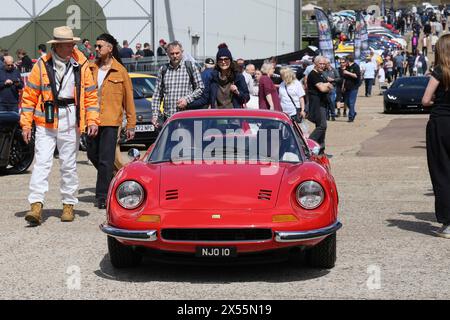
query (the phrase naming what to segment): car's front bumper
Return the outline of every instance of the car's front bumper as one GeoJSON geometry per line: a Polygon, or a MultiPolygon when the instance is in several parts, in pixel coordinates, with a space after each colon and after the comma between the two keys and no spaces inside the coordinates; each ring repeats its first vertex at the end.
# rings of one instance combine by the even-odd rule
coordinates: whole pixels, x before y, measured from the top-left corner
{"type": "Polygon", "coordinates": [[[157,230],[145,230],[141,231],[131,230],[126,230],[113,227],[103,223],[100,227],[101,231],[112,237],[117,239],[124,240],[144,242],[153,242],[158,240],[157,235],[157,230]]]}
{"type": "MultiPolygon", "coordinates": [[[[291,231],[287,232],[283,231],[274,231],[275,238],[275,242],[280,243],[284,243],[308,241],[326,237],[338,231],[342,226],[341,222],[337,221],[328,227],[306,231],[291,231]]],[[[120,229],[104,224],[100,225],[100,229],[109,236],[117,239],[138,242],[154,242],[158,240],[158,230],[144,230],[140,231],[120,229]]]]}
{"type": "Polygon", "coordinates": [[[388,112],[418,112],[429,112],[429,107],[428,109],[424,107],[421,103],[415,102],[408,103],[402,102],[403,103],[398,102],[394,102],[385,100],[384,103],[384,110],[388,112]]]}
{"type": "Polygon", "coordinates": [[[291,232],[275,232],[275,241],[280,243],[287,242],[292,242],[305,241],[312,240],[328,236],[338,231],[342,226],[342,222],[336,221],[335,223],[327,227],[319,229],[307,231],[291,232]]]}

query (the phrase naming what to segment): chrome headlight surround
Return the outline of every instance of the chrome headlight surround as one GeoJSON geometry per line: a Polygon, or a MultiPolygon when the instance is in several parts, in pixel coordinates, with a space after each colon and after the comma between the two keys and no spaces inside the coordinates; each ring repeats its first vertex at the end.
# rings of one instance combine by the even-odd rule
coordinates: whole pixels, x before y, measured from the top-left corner
{"type": "Polygon", "coordinates": [[[126,181],[119,185],[116,191],[116,199],[120,206],[128,210],[132,210],[138,208],[143,203],[145,196],[144,190],[142,186],[138,183],[134,181],[126,181]]]}
{"type": "Polygon", "coordinates": [[[323,188],[318,182],[312,181],[305,181],[297,187],[296,196],[297,203],[303,208],[307,210],[312,210],[316,209],[321,206],[325,198],[325,193],[323,188]]]}

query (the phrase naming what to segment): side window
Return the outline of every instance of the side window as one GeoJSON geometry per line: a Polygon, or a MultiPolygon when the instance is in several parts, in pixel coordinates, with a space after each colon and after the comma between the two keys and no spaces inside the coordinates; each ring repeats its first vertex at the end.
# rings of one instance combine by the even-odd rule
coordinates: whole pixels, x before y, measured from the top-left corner
{"type": "Polygon", "coordinates": [[[303,153],[308,157],[310,157],[310,154],[309,149],[305,140],[302,134],[301,135],[301,130],[297,122],[295,122],[294,121],[293,126],[294,135],[302,149],[303,149],[303,153]]]}

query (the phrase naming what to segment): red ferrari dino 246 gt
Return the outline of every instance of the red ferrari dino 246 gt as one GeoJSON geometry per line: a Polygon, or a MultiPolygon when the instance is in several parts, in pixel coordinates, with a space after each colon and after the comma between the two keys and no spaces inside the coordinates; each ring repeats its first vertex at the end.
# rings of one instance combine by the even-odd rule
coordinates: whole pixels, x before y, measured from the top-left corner
{"type": "Polygon", "coordinates": [[[318,145],[304,137],[299,126],[283,113],[258,110],[234,110],[201,110],[178,113],[167,121],[157,140],[142,158],[136,149],[129,153],[135,159],[117,174],[111,183],[107,203],[107,221],[99,227],[107,234],[110,259],[114,267],[121,268],[136,266],[141,262],[143,253],[152,253],[161,257],[183,258],[197,262],[222,262],[239,261],[259,257],[266,261],[275,257],[274,253],[294,251],[298,253],[303,252],[310,267],[333,268],[336,260],[336,233],[342,226],[338,219],[338,194],[328,159],[320,155],[318,145]]]}

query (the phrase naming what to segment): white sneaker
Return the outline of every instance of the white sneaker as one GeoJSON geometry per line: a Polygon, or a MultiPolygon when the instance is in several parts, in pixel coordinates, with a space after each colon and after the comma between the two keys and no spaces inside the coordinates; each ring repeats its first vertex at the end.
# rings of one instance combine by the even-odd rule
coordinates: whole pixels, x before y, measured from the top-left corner
{"type": "Polygon", "coordinates": [[[436,233],[437,236],[440,237],[450,239],[450,225],[443,225],[436,233]]]}

